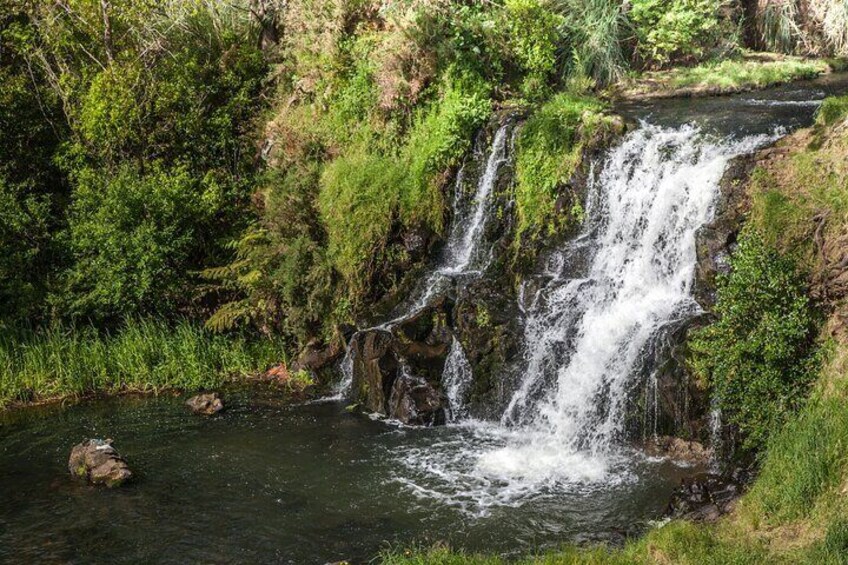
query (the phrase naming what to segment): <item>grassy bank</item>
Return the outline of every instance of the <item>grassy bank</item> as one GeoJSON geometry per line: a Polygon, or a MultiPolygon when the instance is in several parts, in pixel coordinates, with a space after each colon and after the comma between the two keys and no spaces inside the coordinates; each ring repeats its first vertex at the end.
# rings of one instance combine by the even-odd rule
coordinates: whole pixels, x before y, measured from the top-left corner
{"type": "Polygon", "coordinates": [[[840,61],[830,61],[764,54],[750,54],[740,59],[729,59],[718,61],[709,61],[693,67],[679,67],[657,72],[647,72],[616,85],[612,90],[614,95],[626,98],[662,98],[684,96],[702,96],[726,94],[766,88],[795,81],[815,78],[826,73],[841,69],[840,61]]]}
{"type": "Polygon", "coordinates": [[[30,403],[97,393],[154,392],[170,389],[193,390],[216,387],[232,377],[247,376],[265,369],[284,360],[282,343],[275,340],[250,341],[245,339],[215,335],[186,321],[173,326],[157,321],[142,320],[128,323],[122,330],[109,334],[100,333],[91,328],[53,328],[39,331],[9,330],[0,331],[0,409],[18,403],[30,403]]]}

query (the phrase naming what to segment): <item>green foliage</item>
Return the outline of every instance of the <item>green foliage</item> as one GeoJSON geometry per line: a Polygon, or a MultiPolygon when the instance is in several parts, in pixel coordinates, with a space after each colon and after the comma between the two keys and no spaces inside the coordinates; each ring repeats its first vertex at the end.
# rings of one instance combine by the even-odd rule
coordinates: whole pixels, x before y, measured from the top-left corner
{"type": "Polygon", "coordinates": [[[675,61],[699,60],[718,45],[721,40],[721,28],[718,14],[722,3],[714,0],[633,0],[629,16],[635,27],[638,42],[637,51],[642,58],[655,66],[661,67],[675,61]]]}
{"type": "Polygon", "coordinates": [[[824,100],[817,114],[816,120],[818,125],[828,126],[832,126],[848,117],[848,95],[839,97],[830,97],[824,100]]]}
{"type": "Polygon", "coordinates": [[[690,343],[693,354],[692,363],[696,373],[711,384],[726,421],[736,426],[744,439],[743,447],[749,449],[763,448],[771,432],[777,429],[802,402],[817,367],[817,358],[813,344],[816,326],[816,317],[806,293],[806,284],[792,259],[782,256],[766,245],[759,234],[750,230],[745,232],[732,258],[732,272],[718,280],[718,298],[715,310],[719,320],[695,333],[690,343]]]}
{"type": "Polygon", "coordinates": [[[63,264],[63,253],[55,238],[55,233],[62,226],[62,213],[67,188],[53,162],[53,156],[62,137],[66,132],[59,117],[59,105],[56,96],[36,81],[40,78],[38,70],[29,68],[24,56],[32,39],[33,30],[25,14],[0,8],[0,131],[2,135],[0,146],[0,320],[36,319],[43,314],[44,302],[50,279],[63,264]]]}
{"type": "Polygon", "coordinates": [[[507,35],[511,52],[520,67],[526,73],[522,88],[525,95],[532,98],[540,98],[557,67],[558,53],[562,41],[561,32],[565,19],[544,0],[506,0],[505,5],[504,18],[508,28],[507,35]]]}
{"type": "Polygon", "coordinates": [[[561,215],[556,213],[557,199],[562,188],[567,185],[579,164],[585,141],[592,136],[598,128],[603,126],[602,106],[596,99],[565,94],[559,94],[539,108],[526,122],[519,133],[516,143],[516,176],[515,185],[518,222],[517,227],[517,239],[524,237],[532,239],[552,234],[561,229],[572,219],[579,219],[582,213],[579,207],[579,201],[572,194],[569,210],[561,215]]]}
{"type": "Polygon", "coordinates": [[[91,327],[52,327],[38,331],[4,329],[0,334],[0,408],[15,402],[28,402],[94,393],[115,393],[131,391],[155,392],[173,388],[189,390],[218,386],[231,377],[247,376],[266,369],[270,365],[284,360],[282,345],[276,340],[251,341],[241,337],[215,336],[191,323],[182,321],[172,326],[155,320],[129,320],[121,331],[111,334],[101,334],[91,327]]]}
{"type": "Polygon", "coordinates": [[[401,189],[401,211],[403,220],[408,224],[419,222],[441,231],[444,206],[442,191],[445,174],[455,168],[465,153],[470,149],[474,134],[485,122],[491,114],[492,104],[489,95],[489,85],[474,73],[466,73],[451,69],[437,101],[420,113],[411,130],[401,156],[407,168],[406,177],[401,189]]]}
{"type": "Polygon", "coordinates": [[[214,183],[206,184],[198,181],[186,170],[164,171],[154,164],[145,174],[125,165],[109,176],[96,169],[83,169],[76,174],[76,188],[69,218],[70,246],[75,262],[67,274],[66,294],[57,299],[58,306],[73,317],[90,317],[101,321],[142,312],[159,312],[166,315],[182,301],[188,274],[185,270],[206,228],[221,206],[220,188],[214,183]]]}

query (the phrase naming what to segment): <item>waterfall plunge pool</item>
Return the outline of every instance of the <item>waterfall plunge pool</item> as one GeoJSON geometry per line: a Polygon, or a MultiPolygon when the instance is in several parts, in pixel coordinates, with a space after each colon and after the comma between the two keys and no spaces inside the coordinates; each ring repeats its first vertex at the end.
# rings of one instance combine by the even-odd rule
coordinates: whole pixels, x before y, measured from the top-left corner
{"type": "Polygon", "coordinates": [[[559,489],[555,484],[528,495],[518,504],[485,506],[487,491],[482,483],[455,486],[452,501],[426,493],[445,491],[444,478],[413,471],[419,467],[408,458],[429,457],[437,465],[482,441],[494,446],[499,440],[468,427],[400,428],[347,413],[339,402],[281,406],[245,394],[228,397],[228,410],[209,419],[192,415],[177,397],[126,397],[88,402],[68,407],[40,407],[4,414],[0,422],[0,562],[263,563],[317,564],[344,559],[363,564],[388,544],[430,544],[441,540],[471,550],[524,553],[570,541],[604,540],[616,542],[647,527],[646,521],[662,514],[670,491],[687,471],[667,462],[640,460],[620,482],[559,489]],[[102,490],[72,481],[66,470],[70,446],[88,437],[111,437],[136,474],[134,482],[116,490],[102,490]]]}

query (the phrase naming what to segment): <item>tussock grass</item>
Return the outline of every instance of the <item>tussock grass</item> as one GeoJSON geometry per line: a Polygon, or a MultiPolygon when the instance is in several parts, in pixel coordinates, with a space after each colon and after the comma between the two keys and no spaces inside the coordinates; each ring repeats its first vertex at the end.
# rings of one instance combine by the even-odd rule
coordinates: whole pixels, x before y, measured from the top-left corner
{"type": "Polygon", "coordinates": [[[826,99],[821,106],[817,115],[817,124],[825,126],[832,126],[848,117],[848,95],[839,97],[831,97],[826,99]]]}
{"type": "Polygon", "coordinates": [[[54,327],[39,331],[3,329],[0,333],[0,408],[19,402],[25,403],[69,397],[77,397],[92,393],[155,392],[170,389],[194,390],[218,386],[230,377],[250,375],[284,359],[282,343],[273,340],[249,341],[243,338],[215,335],[193,324],[182,322],[172,326],[160,321],[138,320],[128,322],[124,328],[112,334],[102,334],[90,327],[72,328],[54,327]]]}

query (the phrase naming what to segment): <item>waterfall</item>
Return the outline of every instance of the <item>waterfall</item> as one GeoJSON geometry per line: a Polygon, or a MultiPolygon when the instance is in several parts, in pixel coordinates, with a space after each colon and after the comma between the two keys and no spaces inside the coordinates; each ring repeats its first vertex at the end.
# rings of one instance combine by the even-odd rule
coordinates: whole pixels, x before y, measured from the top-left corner
{"type": "MultiPolygon", "coordinates": [[[[696,260],[696,231],[711,219],[721,178],[731,158],[751,152],[779,136],[770,134],[718,139],[691,125],[668,128],[643,123],[609,151],[589,183],[583,232],[550,254],[538,277],[545,284],[527,284],[519,288],[519,305],[525,318],[523,369],[507,398],[500,422],[465,421],[459,423],[463,436],[399,455],[405,474],[399,479],[413,491],[484,516],[492,506],[512,506],[559,491],[590,493],[600,484],[607,488],[633,481],[634,456],[623,436],[628,407],[650,366],[653,347],[664,333],[699,312],[692,293],[696,260]]],[[[469,377],[452,378],[446,382],[449,388],[469,377]]],[[[466,371],[452,360],[451,374],[466,371]]]]}
{"type": "Polygon", "coordinates": [[[473,377],[472,369],[459,341],[454,336],[450,351],[447,357],[443,371],[442,384],[448,402],[449,412],[449,421],[454,422],[459,420],[465,416],[465,395],[473,377]]]}
{"type": "MultiPolygon", "coordinates": [[[[491,248],[485,245],[485,229],[491,208],[495,187],[502,167],[509,162],[512,125],[508,120],[498,128],[489,148],[485,165],[478,180],[472,202],[468,205],[462,189],[465,178],[464,167],[459,171],[455,184],[453,204],[453,222],[441,258],[395,317],[371,329],[386,329],[413,316],[429,305],[433,298],[452,280],[481,275],[491,260],[491,248]]],[[[454,340],[446,367],[446,378],[452,383],[446,391],[452,414],[460,413],[464,385],[460,379],[471,380],[471,371],[459,341],[454,340]]],[[[340,367],[343,376],[331,399],[342,399],[348,394],[353,378],[353,361],[349,343],[340,367]]]]}
{"type": "Polygon", "coordinates": [[[772,138],[764,135],[725,140],[708,138],[692,125],[669,129],[644,124],[609,153],[600,176],[590,189],[584,232],[563,250],[552,279],[531,301],[524,338],[526,370],[501,419],[501,424],[528,430],[527,439],[481,456],[480,466],[495,475],[567,476],[574,454],[582,454],[603,472],[605,456],[613,452],[617,440],[621,440],[628,402],[640,367],[646,360],[650,340],[673,323],[697,313],[698,307],[691,295],[696,259],[696,231],[710,219],[720,179],[730,158],[752,151],[772,138]]]}

